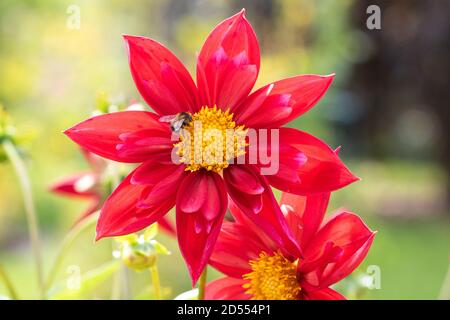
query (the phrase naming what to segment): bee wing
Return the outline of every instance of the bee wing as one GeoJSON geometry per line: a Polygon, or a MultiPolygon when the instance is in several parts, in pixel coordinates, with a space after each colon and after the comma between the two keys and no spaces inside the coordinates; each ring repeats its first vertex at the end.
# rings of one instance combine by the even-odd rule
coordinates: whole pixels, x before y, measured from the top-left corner
{"type": "Polygon", "coordinates": [[[182,127],[184,123],[184,119],[180,119],[180,120],[175,121],[171,123],[172,129],[175,131],[179,131],[182,127]]]}
{"type": "Polygon", "coordinates": [[[161,122],[170,122],[174,120],[177,116],[176,114],[172,115],[168,115],[160,117],[159,120],[161,122]]]}

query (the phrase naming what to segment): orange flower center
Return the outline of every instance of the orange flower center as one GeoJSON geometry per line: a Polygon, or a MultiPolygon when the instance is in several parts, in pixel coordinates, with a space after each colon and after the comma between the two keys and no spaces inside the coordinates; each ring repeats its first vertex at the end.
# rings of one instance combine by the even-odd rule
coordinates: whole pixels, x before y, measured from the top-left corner
{"type": "Polygon", "coordinates": [[[250,265],[253,270],[249,273],[243,275],[243,279],[249,281],[242,286],[246,289],[246,293],[252,295],[252,300],[296,300],[300,294],[301,288],[297,279],[297,262],[292,262],[284,257],[281,253],[277,252],[272,255],[262,252],[256,260],[251,260],[250,265]]]}
{"type": "Polygon", "coordinates": [[[245,154],[246,143],[245,138],[247,131],[244,126],[237,126],[233,119],[233,114],[228,111],[223,111],[215,106],[213,107],[202,107],[200,111],[192,115],[192,120],[180,132],[180,140],[175,146],[181,162],[186,164],[186,171],[196,171],[202,169],[219,173],[228,166],[233,159],[245,154]]]}

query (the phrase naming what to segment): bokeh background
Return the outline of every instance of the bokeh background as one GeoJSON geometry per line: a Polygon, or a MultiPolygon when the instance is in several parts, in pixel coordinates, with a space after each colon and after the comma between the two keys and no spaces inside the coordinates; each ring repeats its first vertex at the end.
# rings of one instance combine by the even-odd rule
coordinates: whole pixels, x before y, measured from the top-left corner
{"type": "MultiPolygon", "coordinates": [[[[363,274],[371,264],[380,267],[382,288],[355,292],[352,278],[342,285],[352,297],[368,299],[437,299],[449,265],[450,239],[450,195],[449,54],[450,29],[448,15],[449,1],[287,0],[222,1],[202,0],[95,0],[0,0],[0,102],[12,116],[19,131],[28,137],[24,149],[32,181],[44,244],[44,267],[48,273],[58,246],[79,213],[87,206],[87,202],[58,197],[48,192],[48,186],[59,177],[88,168],[76,146],[63,135],[61,131],[91,115],[100,92],[106,92],[113,103],[121,103],[140,98],[130,75],[122,34],[136,34],[153,38],[167,45],[193,72],[195,57],[208,33],[218,22],[245,7],[259,38],[262,52],[262,65],[257,87],[270,81],[302,73],[336,74],[336,79],[326,96],[314,109],[290,125],[307,131],[325,140],[333,147],[342,146],[341,156],[355,173],[364,180],[333,194],[330,210],[344,206],[360,214],[378,234],[372,248],[357,274],[363,274]],[[381,30],[368,30],[366,8],[371,4],[380,5],[382,19],[381,30]],[[70,29],[71,4],[80,10],[80,28],[70,29]]],[[[37,298],[37,290],[20,190],[10,163],[0,163],[0,263],[9,274],[21,298],[37,298]]],[[[94,229],[90,228],[78,238],[56,277],[63,285],[70,273],[70,266],[80,266],[83,273],[111,260],[111,241],[105,240],[93,244],[94,229]]],[[[144,297],[151,280],[148,273],[136,273],[120,267],[119,272],[128,279],[128,286],[112,289],[114,275],[70,297],[79,298],[144,297]]],[[[158,239],[172,249],[172,256],[159,258],[163,286],[168,287],[167,297],[171,298],[190,288],[188,274],[173,238],[162,235],[158,239]]],[[[0,283],[0,295],[6,295],[6,289],[0,283]]],[[[213,272],[209,278],[219,276],[213,272]]]]}

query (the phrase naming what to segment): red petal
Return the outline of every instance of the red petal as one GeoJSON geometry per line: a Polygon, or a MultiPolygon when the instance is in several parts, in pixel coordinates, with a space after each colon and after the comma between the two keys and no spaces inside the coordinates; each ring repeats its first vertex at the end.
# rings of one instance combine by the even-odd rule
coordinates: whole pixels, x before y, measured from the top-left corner
{"type": "Polygon", "coordinates": [[[208,196],[208,189],[207,180],[201,172],[195,172],[188,175],[183,182],[185,186],[189,186],[189,189],[182,193],[180,192],[177,200],[177,204],[183,212],[191,213],[199,211],[206,200],[208,196]]]}
{"type": "Polygon", "coordinates": [[[215,246],[214,251],[210,259],[210,264],[218,270],[228,276],[240,278],[245,274],[252,271],[248,261],[257,259],[262,251],[268,253],[278,250],[273,241],[269,238],[249,219],[242,215],[233,202],[229,206],[236,218],[236,222],[225,222],[222,227],[220,234],[215,246]]]}
{"type": "Polygon", "coordinates": [[[149,112],[137,111],[124,111],[96,116],[84,121],[65,131],[65,133],[75,142],[89,151],[109,159],[121,162],[139,163],[158,155],[165,154],[170,158],[170,153],[173,147],[173,143],[170,138],[171,134],[169,127],[165,124],[158,121],[159,117],[149,112]]]}
{"type": "Polygon", "coordinates": [[[203,105],[211,106],[216,105],[220,108],[225,109],[229,108],[232,110],[249,94],[256,80],[258,74],[260,63],[260,55],[258,42],[255,34],[251,26],[244,16],[245,13],[243,9],[241,12],[223,21],[210,33],[203,46],[198,57],[197,66],[197,83],[199,91],[201,103],[203,105]]]}
{"type": "MultiPolygon", "coordinates": [[[[148,171],[147,181],[153,181],[153,184],[146,184],[149,186],[144,189],[136,206],[143,208],[149,208],[157,206],[166,199],[173,198],[176,192],[178,186],[182,179],[186,174],[183,166],[175,165],[166,165],[171,170],[161,170],[166,174],[163,178],[157,170],[148,171]],[[156,177],[160,177],[159,181],[156,181],[156,177]]],[[[136,183],[134,179],[138,170],[148,163],[145,163],[136,169],[130,182],[137,185],[142,183],[136,183]]]]}
{"type": "MultiPolygon", "coordinates": [[[[279,133],[280,145],[288,144],[300,151],[306,156],[306,163],[298,168],[297,174],[300,179],[300,183],[290,183],[285,179],[280,179],[279,175],[266,176],[270,184],[276,188],[286,192],[304,195],[334,191],[360,179],[352,174],[349,170],[330,147],[320,140],[311,135],[296,129],[288,128],[280,128],[279,133]]],[[[284,155],[280,152],[280,164],[284,155]]]]}
{"type": "Polygon", "coordinates": [[[161,163],[154,161],[146,161],[134,170],[133,175],[131,179],[131,183],[134,184],[151,185],[153,186],[159,183],[162,179],[169,177],[173,173],[183,168],[182,166],[168,163],[161,163]]]}
{"type": "Polygon", "coordinates": [[[339,281],[349,275],[362,261],[365,257],[372,243],[375,233],[367,227],[360,217],[352,213],[347,212],[343,212],[338,214],[323,226],[310,242],[304,250],[305,260],[299,266],[299,270],[303,275],[303,285],[319,288],[325,288],[339,281]]]}
{"type": "Polygon", "coordinates": [[[66,177],[55,183],[50,186],[50,191],[61,194],[71,196],[85,197],[89,198],[97,196],[97,193],[94,187],[98,180],[98,176],[96,174],[89,172],[82,173],[77,173],[70,176],[66,177]],[[88,182],[92,181],[92,185],[85,188],[84,187],[82,181],[88,179],[87,183],[88,182]],[[83,187],[81,190],[80,187],[83,187]]]}
{"type": "Polygon", "coordinates": [[[179,246],[182,254],[187,264],[191,277],[194,286],[200,275],[207,263],[211,255],[219,233],[227,207],[227,196],[225,187],[222,179],[218,174],[201,170],[188,174],[179,187],[177,199],[177,210],[176,221],[179,246]],[[185,195],[199,199],[187,204],[185,195]],[[182,211],[184,208],[188,208],[189,212],[182,211]]]}
{"type": "Polygon", "coordinates": [[[96,241],[104,237],[124,235],[138,231],[157,221],[169,211],[175,205],[175,193],[170,197],[161,202],[156,206],[145,208],[138,208],[137,204],[146,186],[142,185],[134,185],[130,183],[133,172],[127,176],[106,201],[101,211],[97,226],[97,230],[96,241]]]}
{"type": "Polygon", "coordinates": [[[270,187],[262,176],[260,176],[258,170],[255,166],[248,165],[233,165],[224,170],[223,174],[228,193],[235,203],[242,211],[252,221],[272,238],[279,246],[283,248],[293,256],[299,257],[301,255],[299,248],[292,235],[270,187]],[[263,193],[255,195],[246,193],[242,190],[237,189],[234,185],[230,183],[230,171],[235,170],[239,166],[239,170],[244,170],[259,180],[258,184],[265,188],[263,193]]]}
{"type": "Polygon", "coordinates": [[[281,196],[280,204],[285,206],[287,212],[285,215],[289,225],[292,231],[302,248],[306,247],[310,240],[316,233],[320,226],[324,217],[328,204],[330,196],[330,193],[325,193],[308,196],[300,196],[283,192],[281,196]]]}
{"type": "Polygon", "coordinates": [[[252,296],[245,293],[246,290],[242,287],[245,282],[243,279],[238,279],[229,277],[225,277],[213,281],[207,284],[205,291],[205,300],[249,300],[252,296]]]}
{"type": "Polygon", "coordinates": [[[305,300],[346,300],[346,299],[343,295],[336,291],[330,288],[325,288],[323,289],[315,290],[310,292],[306,292],[303,296],[305,300]]]}
{"type": "Polygon", "coordinates": [[[333,80],[334,75],[327,76],[313,75],[302,75],[285,79],[267,85],[252,93],[238,109],[236,121],[239,123],[244,123],[247,127],[258,128],[278,128],[298,117],[313,107],[325,93],[333,80]]]}
{"type": "Polygon", "coordinates": [[[233,199],[245,213],[257,213],[261,211],[262,207],[262,195],[266,189],[264,186],[265,185],[256,169],[248,165],[230,165],[223,173],[224,180],[225,180],[228,192],[233,199]]]}
{"type": "Polygon", "coordinates": [[[160,115],[170,115],[185,111],[193,112],[198,109],[197,89],[188,71],[175,55],[161,44],[151,39],[135,36],[126,35],[124,38],[127,43],[130,67],[133,78],[138,89],[145,101],[160,115]]]}
{"type": "Polygon", "coordinates": [[[261,174],[265,175],[269,180],[271,184],[282,190],[284,190],[290,186],[296,186],[302,184],[298,172],[302,168],[308,160],[305,154],[295,145],[295,141],[291,140],[286,136],[284,128],[280,129],[273,129],[273,131],[259,130],[257,135],[258,139],[258,144],[249,140],[248,152],[250,161],[250,155],[258,155],[257,159],[261,174]]]}
{"type": "Polygon", "coordinates": [[[144,130],[128,133],[121,134],[119,137],[122,142],[116,146],[118,154],[123,158],[148,159],[150,155],[152,159],[163,154],[169,155],[169,154],[173,148],[173,143],[172,141],[165,131],[149,129],[151,130],[144,130]]]}
{"type": "Polygon", "coordinates": [[[231,169],[225,171],[223,175],[227,177],[227,182],[231,184],[235,188],[245,193],[256,195],[260,194],[264,192],[264,186],[260,183],[259,178],[253,171],[247,170],[242,166],[233,166],[229,168],[231,169]]]}

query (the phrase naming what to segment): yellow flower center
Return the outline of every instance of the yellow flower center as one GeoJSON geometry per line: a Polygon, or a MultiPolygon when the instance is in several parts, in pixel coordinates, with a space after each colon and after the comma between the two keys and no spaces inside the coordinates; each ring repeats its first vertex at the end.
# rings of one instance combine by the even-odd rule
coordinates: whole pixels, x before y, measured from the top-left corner
{"type": "Polygon", "coordinates": [[[263,251],[256,260],[251,260],[250,265],[253,271],[244,275],[243,274],[243,279],[249,281],[242,286],[246,289],[246,293],[252,295],[253,300],[297,300],[301,290],[297,277],[297,262],[292,262],[285,258],[281,253],[277,252],[270,256],[263,251]]]}
{"type": "Polygon", "coordinates": [[[218,173],[229,166],[233,159],[245,154],[246,143],[245,138],[247,131],[243,126],[237,126],[233,119],[233,114],[228,111],[223,111],[215,106],[213,107],[202,107],[200,111],[192,115],[192,119],[180,132],[180,141],[174,145],[181,162],[186,164],[185,171],[196,171],[203,168],[209,171],[214,171],[218,173]]]}

